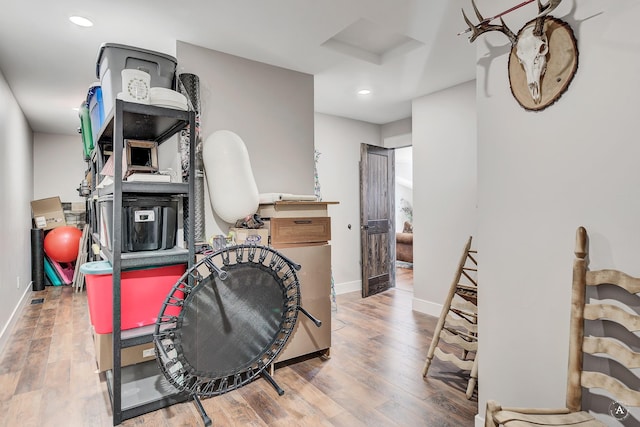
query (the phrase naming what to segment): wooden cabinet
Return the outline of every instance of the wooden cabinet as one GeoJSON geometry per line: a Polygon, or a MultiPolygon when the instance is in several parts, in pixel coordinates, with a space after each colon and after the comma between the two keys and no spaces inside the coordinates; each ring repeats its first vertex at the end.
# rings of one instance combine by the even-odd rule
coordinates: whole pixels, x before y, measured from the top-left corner
{"type": "Polygon", "coordinates": [[[322,351],[328,352],[331,344],[331,247],[329,244],[283,248],[277,250],[303,267],[297,273],[300,284],[302,307],[323,323],[320,327],[316,327],[310,319],[300,313],[293,333],[287,344],[277,358],[276,362],[284,361],[307,354],[322,351]]]}
{"type": "Polygon", "coordinates": [[[271,246],[303,267],[297,273],[300,285],[302,307],[323,323],[318,328],[306,316],[299,314],[294,331],[287,344],[277,358],[275,362],[282,362],[297,357],[323,351],[328,356],[331,343],[331,246],[328,242],[331,238],[331,222],[327,210],[328,205],[337,202],[299,202],[287,201],[259,206],[258,214],[269,224],[271,246]]]}

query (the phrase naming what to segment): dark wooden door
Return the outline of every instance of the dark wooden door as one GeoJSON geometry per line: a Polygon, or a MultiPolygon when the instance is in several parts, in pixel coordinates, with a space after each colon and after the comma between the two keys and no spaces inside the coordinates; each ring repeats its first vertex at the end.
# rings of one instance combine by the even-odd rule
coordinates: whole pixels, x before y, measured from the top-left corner
{"type": "Polygon", "coordinates": [[[363,144],[361,148],[360,173],[361,247],[362,281],[362,296],[365,297],[376,294],[395,286],[395,263],[394,188],[395,182],[394,159],[394,150],[363,144]]]}

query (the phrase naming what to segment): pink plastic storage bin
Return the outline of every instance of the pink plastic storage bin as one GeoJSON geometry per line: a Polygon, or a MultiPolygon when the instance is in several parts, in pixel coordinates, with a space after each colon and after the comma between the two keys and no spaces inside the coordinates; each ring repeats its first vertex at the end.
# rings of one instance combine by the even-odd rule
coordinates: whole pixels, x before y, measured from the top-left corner
{"type": "MultiPolygon", "coordinates": [[[[154,324],[166,297],[186,270],[186,265],[181,264],[145,269],[127,270],[121,272],[121,329],[124,330],[154,324]]],[[[112,333],[112,267],[108,261],[88,262],[80,267],[85,276],[88,302],[91,322],[98,334],[112,333]]],[[[172,315],[179,315],[179,307],[169,307],[165,313],[172,315]]]]}

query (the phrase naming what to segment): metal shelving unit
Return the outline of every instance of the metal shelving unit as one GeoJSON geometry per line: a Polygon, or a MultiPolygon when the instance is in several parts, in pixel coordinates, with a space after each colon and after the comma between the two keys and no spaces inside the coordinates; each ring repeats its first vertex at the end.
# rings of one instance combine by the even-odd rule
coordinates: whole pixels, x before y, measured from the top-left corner
{"type": "MultiPolygon", "coordinates": [[[[194,231],[195,225],[193,214],[183,219],[189,234],[185,236],[187,248],[176,247],[164,250],[122,253],[122,216],[123,194],[179,195],[188,198],[188,212],[194,212],[194,180],[190,179],[188,183],[125,182],[121,180],[124,139],[132,139],[154,141],[160,144],[187,127],[190,132],[190,177],[194,177],[195,151],[195,112],[185,111],[116,100],[112,113],[106,119],[97,137],[96,148],[97,156],[93,156],[92,161],[101,164],[103,160],[101,152],[112,151],[114,163],[114,181],[112,185],[94,191],[98,196],[113,195],[113,218],[110,250],[103,246],[102,251],[113,266],[113,367],[106,375],[112,406],[114,426],[125,420],[185,400],[189,397],[182,395],[164,378],[155,360],[121,368],[121,349],[149,342],[153,339],[153,325],[126,331],[121,331],[121,274],[123,269],[186,263],[190,268],[195,258],[194,231]]],[[[97,230],[93,230],[93,239],[96,240],[97,230]]]]}

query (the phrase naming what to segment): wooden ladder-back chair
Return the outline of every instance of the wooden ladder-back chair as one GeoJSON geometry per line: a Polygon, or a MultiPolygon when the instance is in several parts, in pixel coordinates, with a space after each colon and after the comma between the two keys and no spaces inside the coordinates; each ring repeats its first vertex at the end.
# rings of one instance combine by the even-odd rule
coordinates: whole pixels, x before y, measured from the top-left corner
{"type": "Polygon", "coordinates": [[[471,249],[472,237],[469,237],[464,249],[448,294],[446,299],[429,348],[422,375],[426,377],[434,355],[441,360],[450,362],[461,369],[471,371],[466,393],[467,398],[471,400],[477,380],[478,364],[477,350],[478,346],[477,323],[477,261],[475,257],[477,251],[471,249]],[[463,350],[461,358],[438,347],[440,339],[449,344],[463,350]]]}
{"type": "Polygon", "coordinates": [[[592,413],[603,414],[603,419],[611,420],[611,425],[640,426],[637,414],[629,410],[633,407],[640,407],[640,335],[640,278],[632,277],[620,271],[608,269],[593,271],[587,271],[587,234],[585,228],[579,227],[577,231],[573,276],[569,356],[566,407],[558,410],[548,409],[502,408],[496,401],[488,400],[484,427],[559,426],[583,427],[608,425],[594,418],[592,413]],[[590,413],[582,407],[583,402],[588,402],[590,413]]]}

